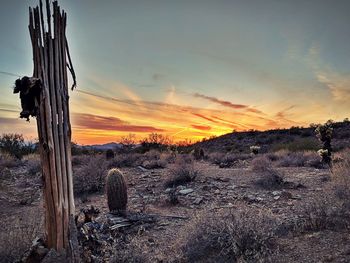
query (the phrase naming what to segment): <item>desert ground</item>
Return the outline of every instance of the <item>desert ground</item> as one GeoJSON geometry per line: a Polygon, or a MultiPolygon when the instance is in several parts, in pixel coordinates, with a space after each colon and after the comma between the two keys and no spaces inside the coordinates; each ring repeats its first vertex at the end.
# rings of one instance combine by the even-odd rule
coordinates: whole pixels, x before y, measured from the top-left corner
{"type": "MultiPolygon", "coordinates": [[[[324,166],[315,152],[307,151],[292,152],[285,150],[262,154],[206,153],[204,148],[204,155],[199,157],[191,153],[185,154],[154,150],[144,153],[118,153],[112,158],[107,159],[104,153],[73,156],[74,185],[77,219],[78,239],[83,262],[350,262],[350,256],[350,213],[349,148],[335,153],[332,170],[324,166]],[[109,168],[119,168],[126,180],[128,188],[128,201],[127,214],[122,216],[109,213],[104,188],[105,177],[109,168]]],[[[20,161],[3,154],[1,160],[0,204],[1,208],[1,262],[13,262],[21,259],[36,237],[43,236],[43,213],[42,186],[39,157],[34,154],[26,156],[20,161]]]]}

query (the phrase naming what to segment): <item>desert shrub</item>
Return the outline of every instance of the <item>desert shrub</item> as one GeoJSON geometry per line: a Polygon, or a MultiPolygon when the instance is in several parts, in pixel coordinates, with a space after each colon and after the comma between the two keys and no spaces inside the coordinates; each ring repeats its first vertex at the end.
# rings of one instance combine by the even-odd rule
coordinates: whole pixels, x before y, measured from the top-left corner
{"type": "Polygon", "coordinates": [[[251,169],[255,174],[259,176],[259,177],[255,182],[256,185],[262,188],[267,189],[274,189],[279,188],[283,186],[284,182],[283,178],[277,170],[272,167],[271,161],[265,156],[261,156],[253,159],[251,163],[251,169]]]}
{"type": "Polygon", "coordinates": [[[159,151],[155,150],[150,150],[150,151],[145,153],[142,157],[144,161],[142,162],[142,166],[148,169],[152,169],[165,168],[167,164],[167,158],[168,156],[164,153],[160,153],[159,151]]]}
{"type": "Polygon", "coordinates": [[[282,167],[302,167],[306,166],[307,167],[321,168],[325,167],[323,166],[320,158],[316,152],[309,152],[311,151],[303,152],[280,151],[274,154],[277,156],[276,163],[276,165],[282,167]]]}
{"type": "Polygon", "coordinates": [[[13,216],[5,221],[3,219],[0,223],[0,262],[15,262],[20,259],[26,250],[29,249],[34,239],[43,235],[42,230],[42,226],[44,222],[42,213],[40,209],[33,208],[33,210],[28,211],[13,216]]]}
{"type": "Polygon", "coordinates": [[[106,158],[107,160],[112,159],[113,159],[115,155],[113,150],[112,149],[108,149],[105,154],[106,154],[106,158]]]}
{"type": "Polygon", "coordinates": [[[275,151],[285,150],[293,152],[304,151],[317,151],[320,147],[320,145],[318,141],[314,138],[299,138],[295,140],[290,142],[280,143],[275,144],[272,146],[272,150],[275,151]]]}
{"type": "Polygon", "coordinates": [[[276,223],[271,217],[265,216],[257,211],[250,210],[238,210],[226,212],[222,211],[217,212],[205,211],[199,214],[187,225],[183,231],[184,235],[180,235],[179,240],[181,252],[179,262],[266,262],[272,254],[277,253],[278,249],[274,239],[273,233],[276,223]]]}
{"type": "Polygon", "coordinates": [[[0,151],[0,170],[3,170],[5,168],[12,168],[20,165],[22,163],[18,159],[6,153],[1,153],[0,151]]]}
{"type": "Polygon", "coordinates": [[[203,160],[205,156],[204,151],[202,148],[198,148],[196,147],[193,151],[193,157],[197,160],[203,160]]]}
{"type": "Polygon", "coordinates": [[[332,175],[333,185],[336,197],[337,197],[342,200],[346,201],[350,203],[350,150],[348,149],[342,152],[336,157],[340,159],[340,160],[334,163],[332,170],[332,175]]]}
{"type": "Polygon", "coordinates": [[[9,154],[19,159],[20,159],[25,155],[33,153],[37,150],[33,142],[25,142],[22,134],[3,134],[0,138],[0,150],[9,154]]]}
{"type": "Polygon", "coordinates": [[[335,231],[350,230],[350,207],[341,202],[337,199],[333,197],[335,197],[333,190],[329,189],[326,191],[326,195],[320,196],[315,199],[308,202],[303,203],[301,207],[297,210],[297,217],[290,221],[290,220],[283,223],[278,227],[283,230],[284,234],[289,233],[298,234],[308,232],[317,232],[327,230],[335,231]]]}
{"type": "Polygon", "coordinates": [[[92,193],[100,191],[104,188],[105,177],[107,173],[108,163],[102,155],[92,155],[86,157],[86,162],[79,166],[73,169],[74,185],[74,190],[75,194],[79,195],[83,194],[92,193]]]}
{"type": "Polygon", "coordinates": [[[27,170],[30,176],[31,175],[35,175],[40,172],[41,172],[41,166],[40,157],[37,155],[32,154],[24,157],[23,162],[25,163],[27,170]]]}
{"type": "Polygon", "coordinates": [[[246,160],[251,158],[252,157],[248,154],[240,153],[229,153],[223,154],[225,153],[214,152],[216,153],[211,153],[209,156],[209,161],[213,163],[214,164],[218,165],[222,168],[229,167],[231,167],[237,163],[237,162],[246,160]]]}
{"type": "Polygon", "coordinates": [[[113,168],[118,167],[116,168],[129,167],[134,167],[138,166],[142,164],[144,160],[144,158],[143,154],[137,153],[126,153],[122,154],[117,154],[114,159],[109,162],[109,168],[113,168]]]}
{"type": "Polygon", "coordinates": [[[72,156],[72,166],[75,167],[73,166],[78,166],[83,164],[87,162],[88,159],[90,159],[90,157],[86,155],[79,155],[75,156],[72,156]]]}
{"type": "Polygon", "coordinates": [[[224,153],[220,152],[213,152],[208,155],[209,161],[214,164],[219,165],[222,161],[225,155],[224,153]]]}
{"type": "Polygon", "coordinates": [[[176,186],[185,184],[189,182],[192,182],[196,178],[199,173],[199,172],[195,167],[193,162],[189,163],[187,158],[183,156],[179,156],[175,162],[172,166],[170,170],[170,175],[165,182],[165,187],[176,187],[176,186]]]}
{"type": "Polygon", "coordinates": [[[251,167],[252,171],[257,173],[266,171],[267,170],[271,168],[272,164],[270,160],[268,159],[266,155],[262,155],[258,157],[255,157],[251,162],[251,167]]]}

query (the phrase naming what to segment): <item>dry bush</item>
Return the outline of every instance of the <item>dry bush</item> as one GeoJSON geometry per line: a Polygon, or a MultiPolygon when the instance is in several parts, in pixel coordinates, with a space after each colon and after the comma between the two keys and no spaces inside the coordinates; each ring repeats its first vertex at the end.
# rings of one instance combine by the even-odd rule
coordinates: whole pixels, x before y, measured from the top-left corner
{"type": "Polygon", "coordinates": [[[126,263],[124,262],[133,263],[144,263],[163,262],[156,259],[156,253],[150,253],[145,256],[145,251],[148,250],[146,241],[141,239],[139,235],[137,235],[132,238],[125,238],[128,240],[119,241],[115,248],[113,256],[110,261],[112,263],[126,263]]]}
{"type": "Polygon", "coordinates": [[[196,178],[199,173],[199,171],[195,168],[194,164],[193,159],[190,159],[187,155],[183,155],[178,157],[175,162],[170,169],[170,173],[171,173],[170,177],[166,180],[165,185],[167,187],[176,187],[176,186],[185,184],[189,182],[192,182],[196,178]],[[188,160],[192,160],[191,162],[188,160]]]}
{"type": "Polygon", "coordinates": [[[251,163],[251,169],[255,174],[259,176],[259,178],[255,181],[256,185],[260,186],[261,188],[270,190],[271,189],[276,189],[281,187],[285,184],[283,178],[277,170],[273,168],[271,162],[265,155],[254,158],[251,163]]]}
{"type": "Polygon", "coordinates": [[[43,216],[41,210],[42,209],[34,208],[32,210],[13,216],[9,219],[5,221],[2,220],[0,224],[0,262],[14,262],[20,259],[24,252],[29,249],[34,239],[43,235],[42,230],[44,222],[43,216]]]}
{"type": "Polygon", "coordinates": [[[29,174],[33,176],[41,172],[41,167],[40,156],[37,154],[31,154],[23,157],[23,162],[25,165],[29,174]]]}
{"type": "Polygon", "coordinates": [[[164,168],[166,167],[170,157],[165,153],[159,153],[161,152],[154,150],[150,150],[152,151],[147,152],[144,154],[143,159],[145,159],[142,164],[142,166],[148,169],[153,169],[164,168]]]}
{"type": "Polygon", "coordinates": [[[350,206],[350,149],[348,149],[338,154],[337,159],[338,157],[339,161],[335,162],[332,169],[332,177],[334,190],[336,197],[340,199],[341,200],[348,201],[350,206]]]}
{"type": "Polygon", "coordinates": [[[214,153],[210,153],[208,156],[209,161],[214,164],[219,165],[222,161],[225,155],[225,153],[219,152],[212,152],[214,153]]]}
{"type": "Polygon", "coordinates": [[[12,168],[20,165],[21,163],[21,161],[14,157],[9,154],[0,152],[0,169],[3,170],[5,168],[12,168]]]}
{"type": "Polygon", "coordinates": [[[175,255],[178,255],[177,262],[267,262],[272,254],[277,253],[278,249],[274,239],[274,230],[277,224],[275,220],[271,217],[264,215],[258,211],[247,209],[243,210],[228,211],[204,211],[197,215],[183,230],[174,246],[175,255]]]}
{"type": "Polygon", "coordinates": [[[320,157],[316,152],[308,151],[295,152],[287,151],[283,150],[285,151],[280,151],[273,154],[268,155],[268,158],[273,161],[276,161],[276,166],[283,167],[312,167],[320,169],[325,167],[324,166],[321,161],[320,157]]]}
{"type": "Polygon", "coordinates": [[[74,187],[74,193],[78,195],[92,193],[101,191],[104,187],[105,181],[105,177],[107,173],[109,162],[105,160],[105,157],[101,155],[92,155],[90,156],[86,156],[83,164],[73,169],[74,187]]]}
{"type": "Polygon", "coordinates": [[[222,168],[225,168],[234,166],[237,162],[246,160],[251,158],[251,156],[250,154],[238,153],[229,153],[223,154],[225,153],[214,152],[216,153],[211,153],[209,156],[209,161],[213,163],[214,164],[218,165],[222,168]]]}
{"type": "Polygon", "coordinates": [[[294,224],[294,231],[303,232],[308,231],[315,232],[313,231],[331,230],[335,231],[350,230],[350,162],[349,151],[344,151],[340,155],[343,161],[335,164],[332,173],[332,182],[326,187],[321,195],[310,202],[306,202],[301,208],[299,219],[294,224]]]}
{"type": "Polygon", "coordinates": [[[340,231],[344,229],[350,229],[350,208],[328,196],[326,197],[323,196],[309,203],[307,203],[303,206],[299,220],[296,229],[297,231],[306,232],[316,232],[324,230],[331,230],[340,231]]]}
{"type": "Polygon", "coordinates": [[[110,163],[109,167],[111,168],[118,167],[116,168],[129,167],[135,167],[141,165],[144,160],[144,156],[142,154],[138,153],[125,153],[121,154],[117,154],[114,159],[111,160],[110,163]]]}

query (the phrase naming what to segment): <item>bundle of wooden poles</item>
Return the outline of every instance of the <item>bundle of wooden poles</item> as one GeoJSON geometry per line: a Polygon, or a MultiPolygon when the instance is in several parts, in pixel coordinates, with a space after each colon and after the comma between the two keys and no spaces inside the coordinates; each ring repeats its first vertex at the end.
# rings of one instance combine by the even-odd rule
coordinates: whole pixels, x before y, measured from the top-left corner
{"type": "Polygon", "coordinates": [[[44,183],[44,194],[46,237],[47,246],[58,251],[64,251],[72,249],[72,242],[71,229],[74,219],[75,207],[74,203],[71,160],[71,129],[69,113],[69,104],[67,67],[71,72],[74,80],[73,88],[75,84],[75,76],[70,57],[66,36],[67,17],[65,11],[61,10],[56,0],[52,4],[52,9],[48,0],[45,2],[45,11],[41,0],[39,6],[29,9],[29,29],[33,51],[34,68],[33,77],[41,80],[41,88],[40,95],[36,100],[38,109],[36,114],[40,153],[44,183]]]}

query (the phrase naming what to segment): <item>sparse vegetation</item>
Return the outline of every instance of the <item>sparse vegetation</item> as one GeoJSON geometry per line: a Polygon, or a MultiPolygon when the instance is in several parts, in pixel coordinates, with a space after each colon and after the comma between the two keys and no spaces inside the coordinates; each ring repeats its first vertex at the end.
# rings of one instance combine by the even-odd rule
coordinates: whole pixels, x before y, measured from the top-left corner
{"type": "Polygon", "coordinates": [[[188,183],[194,181],[197,176],[198,176],[199,172],[195,167],[193,161],[189,161],[190,159],[183,156],[180,156],[175,162],[171,168],[170,170],[171,176],[166,180],[165,185],[166,187],[171,188],[188,183]]]}
{"type": "Polygon", "coordinates": [[[181,247],[183,259],[179,259],[179,261],[183,260],[186,262],[266,262],[272,254],[277,253],[278,249],[273,238],[273,233],[276,223],[273,219],[256,211],[247,209],[225,212],[221,211],[216,213],[209,211],[204,211],[195,217],[184,230],[184,240],[180,240],[183,245],[181,247]]]}
{"type": "Polygon", "coordinates": [[[74,190],[75,194],[79,195],[88,193],[92,193],[101,191],[104,187],[105,177],[107,173],[108,163],[103,156],[99,155],[93,155],[89,156],[83,157],[84,161],[81,165],[74,167],[73,168],[74,186],[74,190]]]}
{"type": "Polygon", "coordinates": [[[266,156],[263,156],[253,159],[251,164],[252,170],[255,174],[259,176],[260,177],[256,180],[256,184],[261,187],[265,189],[277,189],[282,187],[284,183],[283,177],[280,174],[276,169],[272,168],[272,164],[271,163],[267,158],[266,156]]]}
{"type": "MultiPolygon", "coordinates": [[[[311,151],[285,150],[273,151],[277,134],[264,136],[254,131],[248,136],[259,136],[259,144],[269,141],[271,145],[263,145],[258,155],[251,154],[248,146],[245,153],[239,151],[239,145],[231,143],[224,147],[222,151],[206,152],[204,156],[191,145],[186,146],[152,149],[142,153],[133,147],[116,151],[114,158],[107,159],[104,151],[96,155],[93,151],[73,156],[74,188],[79,210],[91,205],[100,209],[99,215],[89,221],[79,225],[79,240],[84,244],[89,243],[91,250],[83,250],[85,260],[93,258],[114,262],[276,262],[280,253],[282,257],[287,253],[284,248],[297,240],[306,240],[306,245],[313,246],[306,237],[312,235],[313,239],[321,240],[324,234],[331,235],[339,247],[343,247],[342,240],[336,241],[336,236],[345,235],[350,229],[350,177],[349,150],[333,153],[333,169],[320,169],[326,167],[315,150],[311,151]],[[119,216],[125,216],[124,209],[114,208],[109,203],[117,204],[120,192],[116,186],[113,196],[118,198],[108,202],[102,190],[108,188],[107,170],[121,166],[128,176],[128,212],[127,216],[132,224],[127,226],[113,222],[110,215],[106,215],[106,208],[119,213],[116,221],[121,220],[119,216]],[[115,226],[115,230],[110,230],[110,226],[115,226]]],[[[4,211],[10,210],[36,208],[42,204],[38,190],[41,186],[39,156],[34,154],[26,155],[20,160],[10,154],[1,152],[0,157],[1,190],[5,192],[0,197],[0,205],[6,204],[4,211]]],[[[0,239],[4,247],[14,242],[12,236],[25,230],[18,227],[24,223],[14,220],[9,223],[11,227],[3,228],[3,232],[13,231],[14,233],[0,239]]],[[[2,252],[6,260],[20,257],[24,250],[30,246],[29,238],[21,245],[12,245],[14,249],[2,252]]],[[[306,131],[296,129],[288,135],[301,136],[306,131]]],[[[246,135],[241,134],[242,142],[246,141],[246,135]]],[[[258,141],[254,141],[247,145],[256,145],[258,141]]],[[[297,139],[289,143],[301,142],[297,139]]]]}
{"type": "Polygon", "coordinates": [[[1,221],[0,226],[0,263],[14,262],[18,261],[25,252],[31,245],[33,241],[36,237],[43,237],[42,227],[43,221],[43,217],[41,209],[36,208],[27,211],[18,215],[12,215],[9,221],[1,221]]]}
{"type": "Polygon", "coordinates": [[[0,138],[0,150],[5,153],[7,153],[16,158],[20,159],[25,155],[33,153],[36,151],[36,147],[35,147],[34,143],[30,142],[31,141],[25,142],[24,138],[22,134],[18,134],[14,133],[12,134],[3,134],[0,138]]]}

